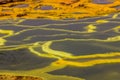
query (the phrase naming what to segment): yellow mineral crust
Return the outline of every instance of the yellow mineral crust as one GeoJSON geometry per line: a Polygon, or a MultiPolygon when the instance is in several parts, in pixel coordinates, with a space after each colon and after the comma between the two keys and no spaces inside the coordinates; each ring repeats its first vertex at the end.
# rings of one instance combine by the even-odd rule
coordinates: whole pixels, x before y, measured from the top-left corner
{"type": "Polygon", "coordinates": [[[27,1],[19,2],[15,2],[2,5],[0,5],[0,19],[15,19],[19,17],[20,18],[41,18],[58,19],[73,18],[78,19],[87,17],[91,17],[104,15],[109,14],[115,12],[119,12],[120,10],[120,9],[116,9],[117,6],[120,6],[120,0],[116,0],[112,3],[108,4],[97,4],[92,2],[94,1],[90,0],[39,0],[35,1],[31,0],[25,0],[27,1]],[[25,7],[24,7],[20,5],[29,5],[25,7]],[[18,6],[20,7],[15,7],[18,6]]]}
{"type": "MultiPolygon", "coordinates": [[[[62,51],[51,49],[51,45],[56,42],[66,41],[71,41],[73,42],[78,41],[78,43],[84,41],[105,42],[103,43],[111,42],[112,45],[116,42],[120,41],[120,35],[119,37],[120,29],[120,25],[114,25],[116,26],[105,30],[98,31],[99,28],[104,27],[102,24],[107,23],[120,23],[116,21],[110,21],[110,19],[114,19],[118,17],[120,13],[116,13],[115,12],[119,12],[120,10],[115,8],[120,5],[120,0],[116,0],[112,3],[108,4],[98,4],[94,3],[90,0],[25,0],[27,1],[20,2],[16,2],[0,5],[0,19],[4,21],[3,19],[7,19],[7,21],[12,22],[11,18],[12,19],[16,19],[12,21],[14,25],[4,23],[4,25],[9,25],[7,26],[1,26],[0,33],[0,46],[1,54],[5,54],[1,51],[9,51],[22,49],[24,48],[31,52],[29,53],[34,55],[34,54],[40,58],[56,59],[54,60],[56,61],[51,62],[47,65],[45,67],[39,68],[38,67],[28,70],[20,70],[15,69],[11,70],[7,69],[1,69],[0,72],[0,80],[87,80],[82,76],[78,77],[66,75],[56,75],[50,74],[48,73],[57,70],[63,69],[68,66],[77,67],[82,69],[83,68],[93,67],[97,65],[112,64],[119,64],[120,62],[120,57],[119,46],[110,45],[104,44],[105,45],[99,44],[99,46],[102,47],[112,49],[112,51],[108,52],[102,52],[93,54],[81,55],[77,55],[77,56],[69,52],[62,51]],[[88,25],[84,26],[85,30],[81,31],[77,31],[66,29],[62,29],[51,27],[53,28],[47,28],[52,24],[38,25],[37,27],[31,25],[32,23],[29,25],[19,24],[32,18],[33,20],[38,18],[42,18],[55,19],[56,21],[60,19],[64,19],[68,18],[79,19],[87,17],[92,17],[106,15],[110,14],[111,13],[115,13],[112,17],[113,18],[107,19],[97,19],[94,23],[87,21],[89,22],[83,22],[88,25]],[[63,39],[54,40],[40,41],[38,40],[34,42],[35,38],[37,37],[42,39],[43,37],[44,36],[50,38],[55,37],[59,36],[64,35],[70,36],[75,35],[79,35],[90,36],[91,33],[96,35],[98,36],[108,32],[112,31],[119,34],[110,36],[103,40],[94,38],[94,35],[88,39],[76,39],[72,38],[70,39],[66,37],[63,39]],[[67,32],[62,34],[55,33],[51,36],[48,31],[56,31],[67,32]],[[40,33],[28,35],[29,34],[34,32],[38,30],[40,33]],[[17,31],[11,28],[12,25],[15,28],[21,29],[17,31]],[[46,35],[42,35],[42,31],[47,33],[46,35]],[[17,18],[22,18],[21,20],[17,19],[17,18]],[[28,42],[33,40],[33,42],[28,42]],[[114,51],[114,50],[118,50],[119,51],[114,51]],[[5,28],[10,27],[7,29],[5,28]],[[18,20],[18,22],[14,22],[17,21],[18,20]],[[98,35],[96,34],[99,33],[98,35]]],[[[13,67],[18,66],[24,64],[24,62],[21,62],[21,64],[9,65],[13,67]]],[[[58,26],[59,25],[62,27],[63,24],[58,24],[54,23],[54,25],[58,26]]],[[[27,67],[37,66],[33,64],[31,65],[26,66],[22,66],[27,67]]],[[[74,22],[70,22],[70,24],[77,24],[77,23],[73,21],[74,22]]],[[[22,53],[16,53],[16,50],[14,54],[18,54],[21,56],[22,53]]],[[[19,57],[14,57],[19,61],[19,57]]],[[[65,28],[68,24],[65,23],[65,28]]],[[[3,25],[2,21],[0,25],[3,25]]],[[[81,28],[81,24],[78,24],[81,28]]],[[[25,60],[25,64],[29,64],[27,63],[25,60]]],[[[37,63],[41,65],[41,62],[37,63]]],[[[83,23],[82,21],[78,23],[83,23]]],[[[107,27],[105,26],[104,30],[107,27]]],[[[94,44],[94,45],[98,45],[98,44],[94,44]]],[[[79,50],[78,53],[80,53],[79,50]]],[[[65,20],[60,20],[63,21],[65,20]]],[[[77,26],[72,26],[75,27],[77,26]]],[[[7,52],[4,53],[6,54],[7,52]]],[[[28,59],[27,57],[26,60],[28,59]]]]}

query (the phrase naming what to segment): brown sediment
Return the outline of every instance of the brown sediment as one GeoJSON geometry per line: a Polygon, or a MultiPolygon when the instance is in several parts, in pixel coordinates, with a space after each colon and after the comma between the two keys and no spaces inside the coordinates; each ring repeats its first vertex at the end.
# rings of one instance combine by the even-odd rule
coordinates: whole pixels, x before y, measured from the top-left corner
{"type": "Polygon", "coordinates": [[[44,80],[41,78],[37,77],[25,76],[18,76],[6,75],[0,75],[0,80],[44,80]]]}

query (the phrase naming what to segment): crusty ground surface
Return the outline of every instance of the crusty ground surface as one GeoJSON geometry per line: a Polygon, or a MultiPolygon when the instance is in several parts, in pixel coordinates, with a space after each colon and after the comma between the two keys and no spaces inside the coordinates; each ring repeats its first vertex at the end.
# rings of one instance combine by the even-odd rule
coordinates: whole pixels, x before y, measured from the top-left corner
{"type": "Polygon", "coordinates": [[[5,75],[0,75],[0,80],[44,80],[41,78],[37,77],[25,76],[17,76],[5,75]]]}

